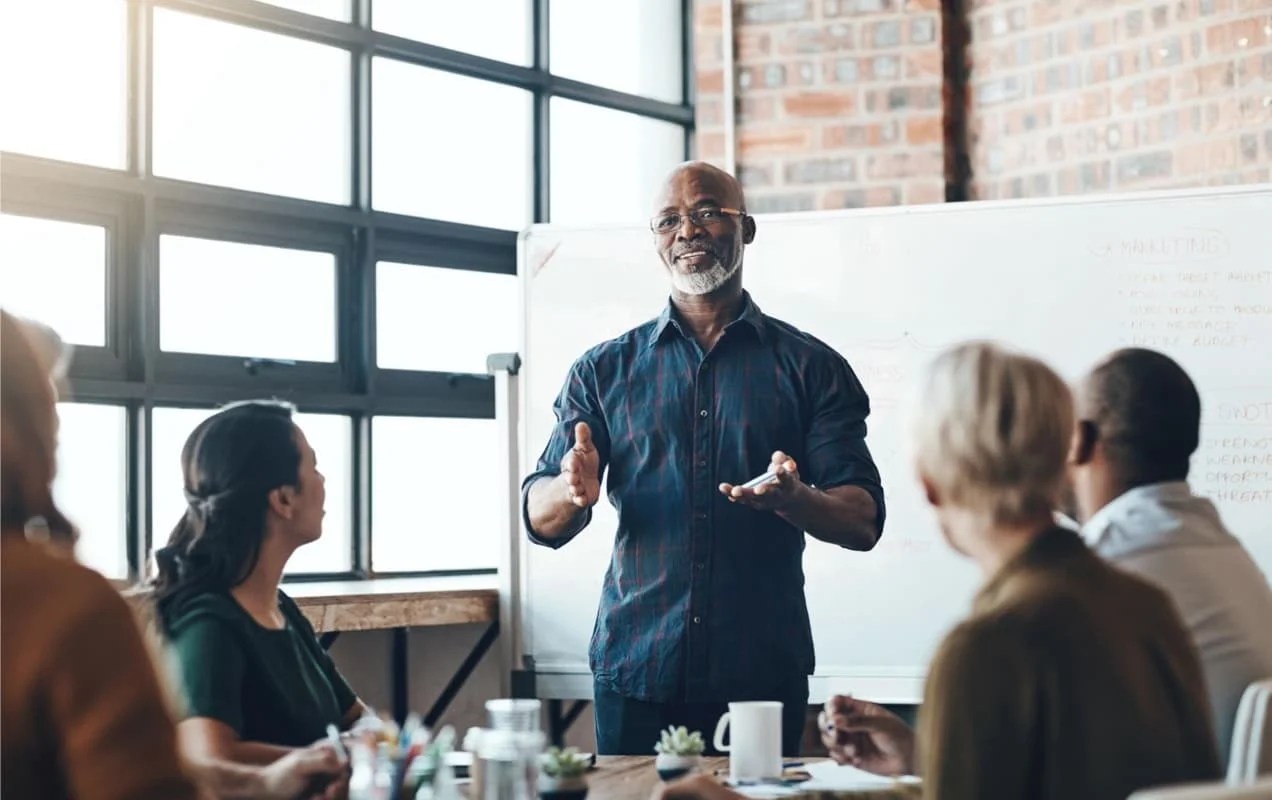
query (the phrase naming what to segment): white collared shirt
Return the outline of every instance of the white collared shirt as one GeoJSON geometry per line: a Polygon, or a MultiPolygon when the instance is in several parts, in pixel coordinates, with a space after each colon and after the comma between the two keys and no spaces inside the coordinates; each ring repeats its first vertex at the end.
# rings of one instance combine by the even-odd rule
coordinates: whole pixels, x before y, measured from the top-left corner
{"type": "Polygon", "coordinates": [[[1213,503],[1192,493],[1186,482],[1169,482],[1138,487],[1123,494],[1092,516],[1082,528],[1082,536],[1094,550],[1117,565],[1157,585],[1171,596],[1200,653],[1223,764],[1227,763],[1237,705],[1245,688],[1252,682],[1272,676],[1272,587],[1239,541],[1226,530],[1213,503]]]}

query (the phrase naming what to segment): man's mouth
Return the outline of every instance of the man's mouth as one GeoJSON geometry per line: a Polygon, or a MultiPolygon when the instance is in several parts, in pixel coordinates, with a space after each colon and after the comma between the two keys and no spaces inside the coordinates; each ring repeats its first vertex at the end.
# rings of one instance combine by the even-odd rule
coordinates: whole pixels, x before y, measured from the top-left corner
{"type": "Polygon", "coordinates": [[[680,263],[690,266],[704,266],[712,263],[716,260],[714,254],[706,250],[692,250],[679,253],[675,256],[675,260],[680,263]]]}

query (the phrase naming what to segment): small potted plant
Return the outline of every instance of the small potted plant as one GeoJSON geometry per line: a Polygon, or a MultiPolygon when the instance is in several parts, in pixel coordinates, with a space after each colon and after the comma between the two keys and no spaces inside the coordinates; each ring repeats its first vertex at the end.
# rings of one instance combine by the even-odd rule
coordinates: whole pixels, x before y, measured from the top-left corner
{"type": "Polygon", "coordinates": [[[538,785],[539,796],[545,800],[582,800],[588,795],[588,786],[584,775],[589,767],[588,760],[580,756],[576,748],[571,747],[563,749],[552,747],[546,752],[541,761],[538,785]]]}
{"type": "Polygon", "coordinates": [[[702,754],[705,748],[705,744],[700,732],[690,732],[682,725],[681,727],[670,727],[661,733],[660,741],[654,747],[658,755],[655,760],[655,767],[662,781],[672,781],[694,772],[700,768],[702,754]]]}

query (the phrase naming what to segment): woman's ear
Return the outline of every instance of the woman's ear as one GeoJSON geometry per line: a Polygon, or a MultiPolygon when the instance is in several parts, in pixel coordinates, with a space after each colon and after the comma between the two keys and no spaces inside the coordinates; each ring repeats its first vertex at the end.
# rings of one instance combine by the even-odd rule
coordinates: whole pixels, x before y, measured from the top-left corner
{"type": "Polygon", "coordinates": [[[270,510],[279,517],[289,520],[293,518],[296,508],[296,488],[291,486],[282,486],[271,491],[268,498],[270,510]]]}

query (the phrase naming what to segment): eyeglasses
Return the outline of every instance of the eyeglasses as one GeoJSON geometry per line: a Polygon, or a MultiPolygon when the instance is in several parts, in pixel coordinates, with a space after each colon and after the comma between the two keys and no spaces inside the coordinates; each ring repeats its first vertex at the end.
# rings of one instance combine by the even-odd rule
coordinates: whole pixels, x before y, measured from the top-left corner
{"type": "Polygon", "coordinates": [[[738,209],[713,207],[701,207],[693,210],[684,215],[674,212],[655,216],[650,221],[650,227],[653,232],[660,234],[670,233],[680,228],[686,216],[696,227],[703,229],[721,223],[728,217],[746,217],[746,212],[738,209]]]}

